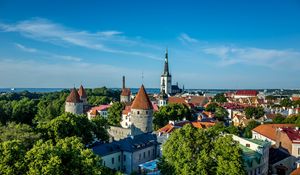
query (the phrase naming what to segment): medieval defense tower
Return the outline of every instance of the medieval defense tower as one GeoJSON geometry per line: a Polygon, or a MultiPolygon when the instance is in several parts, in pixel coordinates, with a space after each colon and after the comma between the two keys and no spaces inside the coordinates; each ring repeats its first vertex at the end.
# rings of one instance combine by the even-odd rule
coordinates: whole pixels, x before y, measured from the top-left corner
{"type": "Polygon", "coordinates": [[[151,103],[144,87],[144,85],[142,85],[137,94],[132,104],[131,109],[131,113],[132,131],[131,135],[136,135],[144,133],[152,132],[153,109],[152,103],[151,103]]]}

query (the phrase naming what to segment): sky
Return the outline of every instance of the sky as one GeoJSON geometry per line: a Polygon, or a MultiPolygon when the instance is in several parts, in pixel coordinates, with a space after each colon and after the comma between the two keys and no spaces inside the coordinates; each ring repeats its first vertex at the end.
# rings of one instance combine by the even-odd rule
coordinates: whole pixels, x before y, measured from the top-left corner
{"type": "Polygon", "coordinates": [[[0,0],[0,88],[22,87],[49,88],[68,88],[82,84],[90,88],[106,86],[112,88],[121,87],[122,75],[126,75],[126,87],[139,87],[142,83],[148,88],[158,88],[160,83],[160,76],[163,70],[164,56],[167,47],[169,55],[169,63],[173,84],[178,83],[181,88],[182,84],[187,88],[212,88],[216,89],[227,88],[236,89],[281,88],[300,88],[300,0],[294,0],[255,0],[201,1],[153,0],[149,1],[133,0],[82,1],[38,0],[0,0]]]}

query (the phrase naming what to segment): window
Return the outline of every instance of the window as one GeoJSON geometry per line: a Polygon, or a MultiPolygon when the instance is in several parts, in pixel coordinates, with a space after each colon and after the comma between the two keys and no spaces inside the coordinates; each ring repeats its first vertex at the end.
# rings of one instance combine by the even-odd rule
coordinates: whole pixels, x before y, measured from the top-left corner
{"type": "Polygon", "coordinates": [[[139,155],[139,160],[141,160],[141,152],[139,155]]]}
{"type": "Polygon", "coordinates": [[[143,156],[145,159],[146,155],[146,152],[144,152],[143,156]]]}
{"type": "Polygon", "coordinates": [[[146,114],[148,114],[148,111],[146,111],[146,114]]]}
{"type": "Polygon", "coordinates": [[[118,170],[120,170],[120,167],[118,167],[118,170]]]}
{"type": "Polygon", "coordinates": [[[300,155],[300,148],[298,148],[298,155],[300,155]]]}
{"type": "Polygon", "coordinates": [[[138,112],[137,110],[137,114],[140,114],[139,110],[138,112]]]}
{"type": "Polygon", "coordinates": [[[155,150],[153,148],[153,156],[155,156],[155,150]]]}
{"type": "Polygon", "coordinates": [[[150,157],[150,150],[148,150],[148,157],[150,157]]]}
{"type": "Polygon", "coordinates": [[[111,162],[112,160],[112,164],[114,164],[114,158],[112,158],[111,162]]]}
{"type": "Polygon", "coordinates": [[[105,161],[103,161],[103,165],[105,166],[105,161]]]}
{"type": "Polygon", "coordinates": [[[250,147],[250,144],[246,144],[246,147],[250,147]]]}
{"type": "Polygon", "coordinates": [[[124,155],[123,158],[124,161],[126,161],[126,155],[124,155]]]}
{"type": "Polygon", "coordinates": [[[121,158],[120,154],[118,157],[118,162],[120,162],[121,158]]]}

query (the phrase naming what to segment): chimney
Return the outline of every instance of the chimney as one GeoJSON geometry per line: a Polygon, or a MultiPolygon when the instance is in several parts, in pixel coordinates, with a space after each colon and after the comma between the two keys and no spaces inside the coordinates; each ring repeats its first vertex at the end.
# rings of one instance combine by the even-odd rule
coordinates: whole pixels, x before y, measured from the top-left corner
{"type": "Polygon", "coordinates": [[[297,167],[295,168],[299,168],[300,166],[300,160],[299,160],[295,162],[297,167]]]}
{"type": "Polygon", "coordinates": [[[123,90],[125,87],[125,76],[123,76],[122,79],[123,79],[122,86],[123,90]]]}

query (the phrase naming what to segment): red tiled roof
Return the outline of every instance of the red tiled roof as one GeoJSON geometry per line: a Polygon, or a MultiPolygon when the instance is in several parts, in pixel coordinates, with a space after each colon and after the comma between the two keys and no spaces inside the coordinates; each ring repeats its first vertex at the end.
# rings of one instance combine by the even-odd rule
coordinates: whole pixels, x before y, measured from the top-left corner
{"type": "Polygon", "coordinates": [[[132,91],[128,88],[123,88],[121,94],[121,96],[130,96],[131,92],[132,91]]]}
{"type": "Polygon", "coordinates": [[[262,124],[264,125],[260,125],[253,129],[253,131],[254,131],[270,139],[275,141],[276,139],[276,129],[279,128],[290,127],[294,127],[297,125],[293,124],[262,124]]]}
{"type": "Polygon", "coordinates": [[[295,129],[295,127],[291,127],[287,128],[282,128],[281,132],[282,132],[286,133],[290,140],[294,143],[300,143],[300,131],[299,129],[295,129]]]}
{"type": "Polygon", "coordinates": [[[91,109],[90,111],[90,115],[94,115],[94,116],[98,114],[96,113],[98,113],[96,109],[91,109]]]}
{"type": "Polygon", "coordinates": [[[238,90],[235,95],[250,96],[257,96],[258,92],[259,91],[253,90],[238,90]]]}
{"type": "Polygon", "coordinates": [[[134,109],[141,109],[146,110],[153,109],[153,107],[151,101],[150,101],[148,96],[144,87],[144,85],[142,85],[137,94],[132,104],[131,108],[134,109]]]}
{"type": "Polygon", "coordinates": [[[109,104],[107,105],[102,105],[96,106],[90,109],[93,110],[102,111],[106,110],[110,107],[112,106],[109,104]]]}
{"type": "Polygon", "coordinates": [[[244,109],[245,107],[237,103],[224,103],[226,104],[222,105],[224,108],[229,109],[244,109]]]}
{"type": "Polygon", "coordinates": [[[125,108],[122,112],[122,114],[123,114],[127,115],[131,110],[131,106],[125,106],[125,108]]]}
{"type": "Polygon", "coordinates": [[[71,91],[71,92],[68,97],[67,96],[66,102],[76,103],[80,103],[81,101],[78,93],[76,89],[74,87],[71,91]]]}
{"type": "Polygon", "coordinates": [[[79,96],[82,98],[87,98],[87,96],[85,90],[82,85],[81,85],[78,91],[79,96]]]}
{"type": "Polygon", "coordinates": [[[300,100],[300,97],[291,97],[292,102],[293,101],[297,101],[300,100]]]}

